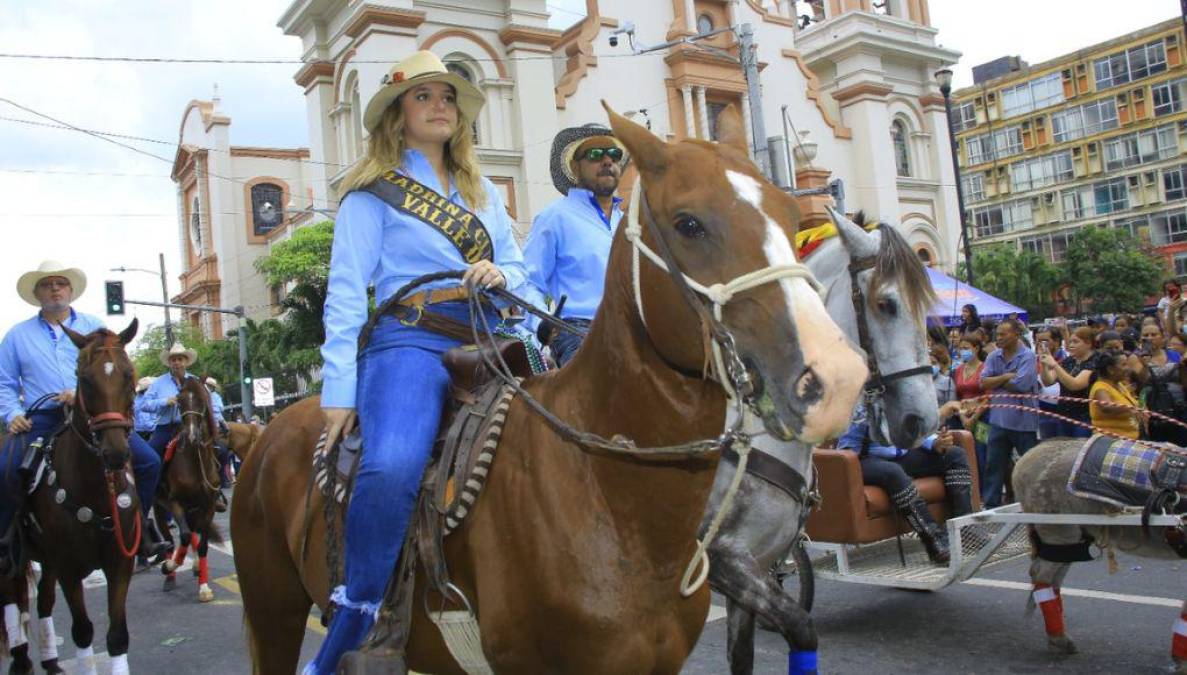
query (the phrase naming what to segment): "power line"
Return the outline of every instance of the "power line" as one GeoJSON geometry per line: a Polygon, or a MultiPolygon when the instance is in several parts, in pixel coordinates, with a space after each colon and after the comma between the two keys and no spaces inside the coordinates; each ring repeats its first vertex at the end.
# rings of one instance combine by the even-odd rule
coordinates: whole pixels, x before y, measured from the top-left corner
{"type": "MultiPolygon", "coordinates": [[[[301,59],[287,58],[192,58],[158,57],[102,56],[68,55],[64,54],[36,54],[0,53],[0,59],[73,62],[117,63],[204,65],[304,65],[310,62],[301,59]]],[[[501,58],[484,58],[467,56],[467,60],[479,62],[519,62],[563,59],[563,56],[544,55],[501,58]]],[[[622,53],[603,53],[593,55],[599,58],[627,58],[662,55],[662,51],[648,54],[622,53]]],[[[351,63],[378,64],[393,65],[393,59],[351,59],[351,63]]]]}

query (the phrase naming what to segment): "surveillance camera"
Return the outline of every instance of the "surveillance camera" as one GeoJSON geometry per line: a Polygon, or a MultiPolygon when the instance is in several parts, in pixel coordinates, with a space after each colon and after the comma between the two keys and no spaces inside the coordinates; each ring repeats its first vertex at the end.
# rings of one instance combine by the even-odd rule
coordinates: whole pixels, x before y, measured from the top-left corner
{"type": "Polygon", "coordinates": [[[619,39],[617,35],[610,35],[609,38],[609,43],[610,47],[618,47],[619,39]]]}
{"type": "Polygon", "coordinates": [[[611,32],[609,38],[609,43],[611,47],[617,47],[619,42],[618,36],[621,34],[627,34],[628,36],[633,38],[635,30],[635,25],[633,21],[625,21],[622,25],[611,32]]]}

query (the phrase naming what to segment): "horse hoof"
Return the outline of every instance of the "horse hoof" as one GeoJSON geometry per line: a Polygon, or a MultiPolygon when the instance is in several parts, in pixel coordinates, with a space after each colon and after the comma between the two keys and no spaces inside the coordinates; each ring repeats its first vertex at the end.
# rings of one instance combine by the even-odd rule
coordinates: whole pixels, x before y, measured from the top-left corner
{"type": "Polygon", "coordinates": [[[198,565],[194,565],[192,568],[192,576],[195,578],[199,577],[200,571],[198,565]]]}
{"type": "Polygon", "coordinates": [[[1077,654],[1078,650],[1074,642],[1066,635],[1061,635],[1057,636],[1048,636],[1048,648],[1054,654],[1063,656],[1077,654]]]}
{"type": "Polygon", "coordinates": [[[214,595],[212,589],[208,586],[204,584],[199,588],[198,595],[198,600],[203,603],[210,602],[214,599],[214,595]]]}
{"type": "Polygon", "coordinates": [[[337,671],[337,675],[406,675],[408,671],[403,654],[391,652],[375,652],[349,651],[341,657],[337,671]]]}
{"type": "Polygon", "coordinates": [[[32,675],[34,672],[34,667],[32,662],[26,654],[23,659],[15,658],[11,662],[9,670],[9,675],[32,675]]]}
{"type": "Polygon", "coordinates": [[[163,585],[162,590],[166,592],[171,591],[175,589],[177,584],[175,575],[170,574],[165,577],[163,585]]]}
{"type": "Polygon", "coordinates": [[[161,570],[162,574],[169,575],[173,574],[176,570],[178,566],[172,559],[168,559],[163,562],[161,566],[161,570]]]}
{"type": "Polygon", "coordinates": [[[60,675],[66,673],[60,666],[57,658],[40,662],[43,669],[47,675],[60,675]]]}

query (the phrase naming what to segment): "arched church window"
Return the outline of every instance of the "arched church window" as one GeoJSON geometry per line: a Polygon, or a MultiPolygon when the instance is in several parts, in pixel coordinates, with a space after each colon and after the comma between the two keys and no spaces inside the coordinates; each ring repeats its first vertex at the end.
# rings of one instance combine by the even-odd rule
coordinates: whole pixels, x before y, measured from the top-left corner
{"type": "Polygon", "coordinates": [[[897,175],[907,177],[911,176],[909,157],[908,138],[906,126],[901,120],[895,120],[892,124],[891,131],[897,175]]]}
{"type": "Polygon", "coordinates": [[[713,31],[715,27],[712,16],[706,13],[702,13],[697,18],[696,25],[698,34],[703,35],[713,31]]]}
{"type": "MultiPolygon", "coordinates": [[[[458,75],[467,81],[478,86],[476,79],[472,71],[463,64],[456,61],[451,61],[445,64],[448,71],[458,75]]],[[[480,141],[478,120],[474,120],[471,127],[472,131],[472,140],[475,145],[479,145],[480,141]]]]}
{"type": "Polygon", "coordinates": [[[201,217],[199,205],[199,199],[195,196],[192,201],[189,228],[189,233],[191,241],[191,247],[195,256],[200,258],[203,254],[203,243],[202,236],[201,217]]]}
{"type": "Polygon", "coordinates": [[[283,190],[280,186],[270,183],[259,183],[251,187],[252,217],[253,232],[255,236],[264,236],[283,223],[284,217],[283,190]]]}

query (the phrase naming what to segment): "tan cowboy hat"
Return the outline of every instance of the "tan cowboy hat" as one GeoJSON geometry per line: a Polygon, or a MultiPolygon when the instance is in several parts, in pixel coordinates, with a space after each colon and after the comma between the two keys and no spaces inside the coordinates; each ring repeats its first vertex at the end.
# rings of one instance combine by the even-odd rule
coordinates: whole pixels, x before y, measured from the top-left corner
{"type": "Polygon", "coordinates": [[[154,381],[154,378],[145,376],[139,379],[136,385],[135,389],[137,393],[144,391],[151,386],[154,381]]]}
{"type": "Polygon", "coordinates": [[[163,350],[160,357],[163,364],[169,367],[169,361],[172,356],[179,355],[185,356],[187,361],[186,365],[187,369],[191,365],[197,361],[197,354],[195,350],[191,349],[187,349],[180,343],[174,343],[169,350],[163,350]]]}
{"type": "Polygon", "coordinates": [[[221,388],[218,382],[215,378],[208,376],[204,382],[207,387],[214,390],[221,392],[221,388]]]}
{"type": "Polygon", "coordinates": [[[443,82],[451,85],[456,93],[458,106],[464,124],[468,125],[474,121],[486,101],[481,91],[459,74],[450,72],[436,55],[426,49],[414,53],[398,63],[385,75],[380,88],[371,98],[366,106],[363,121],[368,133],[374,133],[386,109],[402,94],[414,86],[428,82],[443,82]]]}
{"type": "Polygon", "coordinates": [[[77,300],[86,289],[87,283],[85,272],[77,268],[68,268],[63,264],[55,260],[44,260],[37,269],[23,274],[19,279],[17,285],[18,295],[29,304],[39,307],[42,305],[33,292],[39,281],[47,277],[58,276],[66,278],[71,284],[73,291],[72,299],[77,300]]]}

